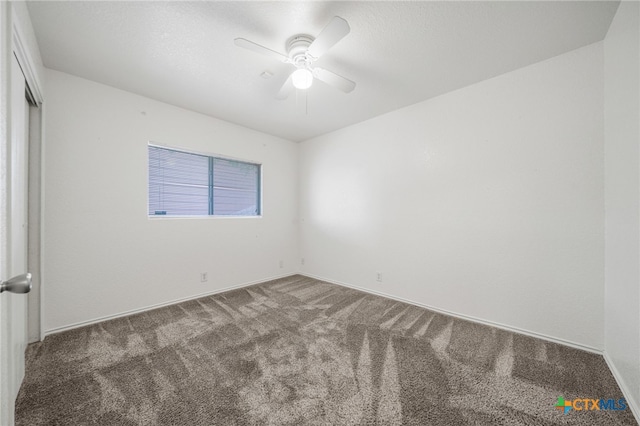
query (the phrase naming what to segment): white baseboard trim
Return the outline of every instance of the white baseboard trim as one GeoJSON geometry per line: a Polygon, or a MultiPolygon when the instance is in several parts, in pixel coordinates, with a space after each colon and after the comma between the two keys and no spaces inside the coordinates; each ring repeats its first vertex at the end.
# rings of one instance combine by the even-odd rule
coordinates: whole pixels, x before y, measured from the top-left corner
{"type": "Polygon", "coordinates": [[[455,312],[450,311],[399,297],[382,292],[361,287],[325,278],[302,272],[298,274],[312,278],[341,286],[376,295],[423,308],[439,313],[461,319],[477,323],[536,338],[596,354],[602,355],[604,350],[563,339],[499,323],[455,312]]]}
{"type": "Polygon", "coordinates": [[[253,285],[277,279],[300,275],[383,297],[431,310],[438,313],[473,322],[540,339],[597,354],[602,356],[604,352],[600,349],[559,338],[526,330],[511,326],[454,312],[406,299],[378,291],[303,272],[294,272],[235,285],[181,298],[101,317],[50,329],[45,331],[45,337],[54,334],[101,322],[148,311],[167,306],[253,285]]]}
{"type": "Polygon", "coordinates": [[[626,383],[622,380],[622,376],[617,369],[615,365],[608,355],[608,354],[605,350],[603,356],[619,387],[625,397],[625,399],[636,420],[637,423],[640,424],[640,406],[638,405],[638,401],[630,397],[632,394],[626,383]]]}
{"type": "Polygon", "coordinates": [[[105,321],[144,312],[171,305],[253,285],[296,275],[300,275],[379,296],[427,309],[438,313],[465,320],[540,339],[596,354],[603,355],[605,361],[615,379],[627,402],[630,409],[636,420],[640,425],[640,407],[635,399],[629,397],[631,393],[618,370],[606,352],[596,348],[555,337],[518,328],[454,312],[409,300],[389,294],[302,272],[296,272],[244,283],[186,297],[106,316],[51,329],[44,332],[46,336],[105,321]]]}
{"type": "Polygon", "coordinates": [[[272,277],[244,283],[186,297],[106,316],[55,328],[45,331],[46,336],[105,321],[144,312],[171,305],[253,285],[296,275],[300,275],[379,296],[427,309],[438,313],[465,320],[540,339],[596,354],[603,356],[626,400],[636,420],[640,425],[640,407],[637,401],[630,397],[631,393],[619,372],[606,352],[596,348],[555,337],[518,328],[454,312],[409,300],[382,292],[369,289],[326,278],[303,272],[296,272],[272,277]]]}
{"type": "Polygon", "coordinates": [[[178,299],[168,301],[135,309],[80,322],[50,329],[45,331],[44,337],[54,334],[97,323],[126,316],[144,312],[171,305],[212,295],[245,287],[278,279],[284,278],[299,274],[296,272],[286,274],[262,279],[226,287],[178,299]]]}

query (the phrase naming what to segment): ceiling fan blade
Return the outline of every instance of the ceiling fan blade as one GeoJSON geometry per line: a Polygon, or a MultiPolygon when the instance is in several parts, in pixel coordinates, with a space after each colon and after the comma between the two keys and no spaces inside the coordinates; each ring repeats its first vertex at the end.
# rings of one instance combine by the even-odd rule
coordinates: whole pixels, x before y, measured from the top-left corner
{"type": "Polygon", "coordinates": [[[350,32],[350,27],[346,20],[335,15],[332,19],[311,44],[308,49],[308,54],[317,59],[344,37],[350,32]]]}
{"type": "Polygon", "coordinates": [[[294,88],[291,75],[289,75],[289,76],[281,88],[276,96],[277,99],[283,100],[287,98],[294,89],[294,88]]]}
{"type": "Polygon", "coordinates": [[[290,63],[290,59],[285,55],[255,43],[243,38],[237,38],[233,41],[237,46],[265,55],[269,56],[275,59],[285,63],[290,63]]]}
{"type": "Polygon", "coordinates": [[[317,79],[346,93],[350,93],[356,87],[356,83],[346,78],[324,69],[315,67],[313,71],[314,77],[318,78],[317,79]]]}

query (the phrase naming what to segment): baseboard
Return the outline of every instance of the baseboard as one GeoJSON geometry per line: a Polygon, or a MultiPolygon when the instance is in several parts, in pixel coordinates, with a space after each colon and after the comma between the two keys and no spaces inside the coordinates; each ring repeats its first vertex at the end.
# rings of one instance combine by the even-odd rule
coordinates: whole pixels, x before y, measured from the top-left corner
{"type": "Polygon", "coordinates": [[[551,336],[530,331],[507,325],[454,312],[399,297],[382,292],[302,272],[295,272],[262,279],[222,288],[203,293],[131,310],[122,312],[47,330],[45,332],[45,337],[54,334],[97,323],[143,312],[191,300],[241,288],[252,285],[296,275],[300,275],[334,284],[398,301],[434,311],[442,314],[469,321],[540,339],[597,354],[603,355],[603,351],[599,349],[551,336]]]}
{"type": "Polygon", "coordinates": [[[51,329],[45,331],[44,337],[50,335],[101,322],[122,317],[144,312],[175,304],[204,297],[253,285],[277,279],[285,278],[291,276],[298,275],[297,272],[266,278],[254,281],[231,286],[182,298],[160,303],[115,314],[101,317],[64,326],[51,329]]]}
{"type": "Polygon", "coordinates": [[[625,399],[635,418],[637,423],[640,425],[640,407],[635,399],[629,397],[633,394],[632,393],[626,384],[622,379],[622,376],[617,369],[615,365],[608,355],[608,354],[605,350],[603,356],[619,387],[625,397],[625,399]]]}
{"type": "Polygon", "coordinates": [[[381,292],[334,280],[302,272],[298,274],[319,280],[379,296],[420,307],[439,313],[461,319],[501,329],[507,331],[540,339],[592,353],[602,355],[603,351],[600,349],[578,343],[563,339],[499,323],[435,307],[381,292]]]}
{"type": "Polygon", "coordinates": [[[46,336],[97,323],[126,316],[144,312],[178,303],[196,299],[261,283],[296,275],[300,275],[379,296],[427,309],[446,315],[465,320],[540,339],[554,343],[597,354],[602,355],[623,394],[636,420],[640,425],[640,408],[635,400],[629,397],[631,393],[614,364],[605,351],[563,339],[510,326],[454,312],[409,300],[389,294],[302,272],[296,272],[244,283],[190,296],[119,313],[48,330],[44,332],[46,336]]]}

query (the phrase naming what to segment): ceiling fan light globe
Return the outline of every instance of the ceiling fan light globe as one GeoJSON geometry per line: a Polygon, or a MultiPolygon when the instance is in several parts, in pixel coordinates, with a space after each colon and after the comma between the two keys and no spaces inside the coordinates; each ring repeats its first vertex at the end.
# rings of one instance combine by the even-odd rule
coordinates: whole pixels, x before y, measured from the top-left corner
{"type": "Polygon", "coordinates": [[[313,77],[312,72],[306,69],[302,68],[293,72],[291,76],[293,85],[295,88],[303,90],[310,88],[313,82],[313,77]]]}

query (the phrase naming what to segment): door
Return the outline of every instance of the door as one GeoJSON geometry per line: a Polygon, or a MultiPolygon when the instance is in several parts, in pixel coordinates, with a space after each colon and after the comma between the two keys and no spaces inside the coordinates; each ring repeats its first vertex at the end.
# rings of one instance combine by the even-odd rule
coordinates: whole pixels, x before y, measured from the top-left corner
{"type": "MultiPolygon", "coordinates": [[[[0,196],[0,230],[2,234],[4,251],[0,255],[4,256],[0,264],[0,280],[6,280],[14,276],[27,272],[27,201],[28,161],[27,115],[29,110],[26,98],[26,86],[24,76],[16,58],[13,56],[10,75],[11,87],[10,96],[11,136],[9,141],[0,141],[7,146],[1,147],[3,171],[0,176],[4,197],[0,196]]],[[[0,425],[14,425],[14,403],[24,375],[24,354],[27,343],[27,295],[4,292],[0,294],[0,425]]]]}

